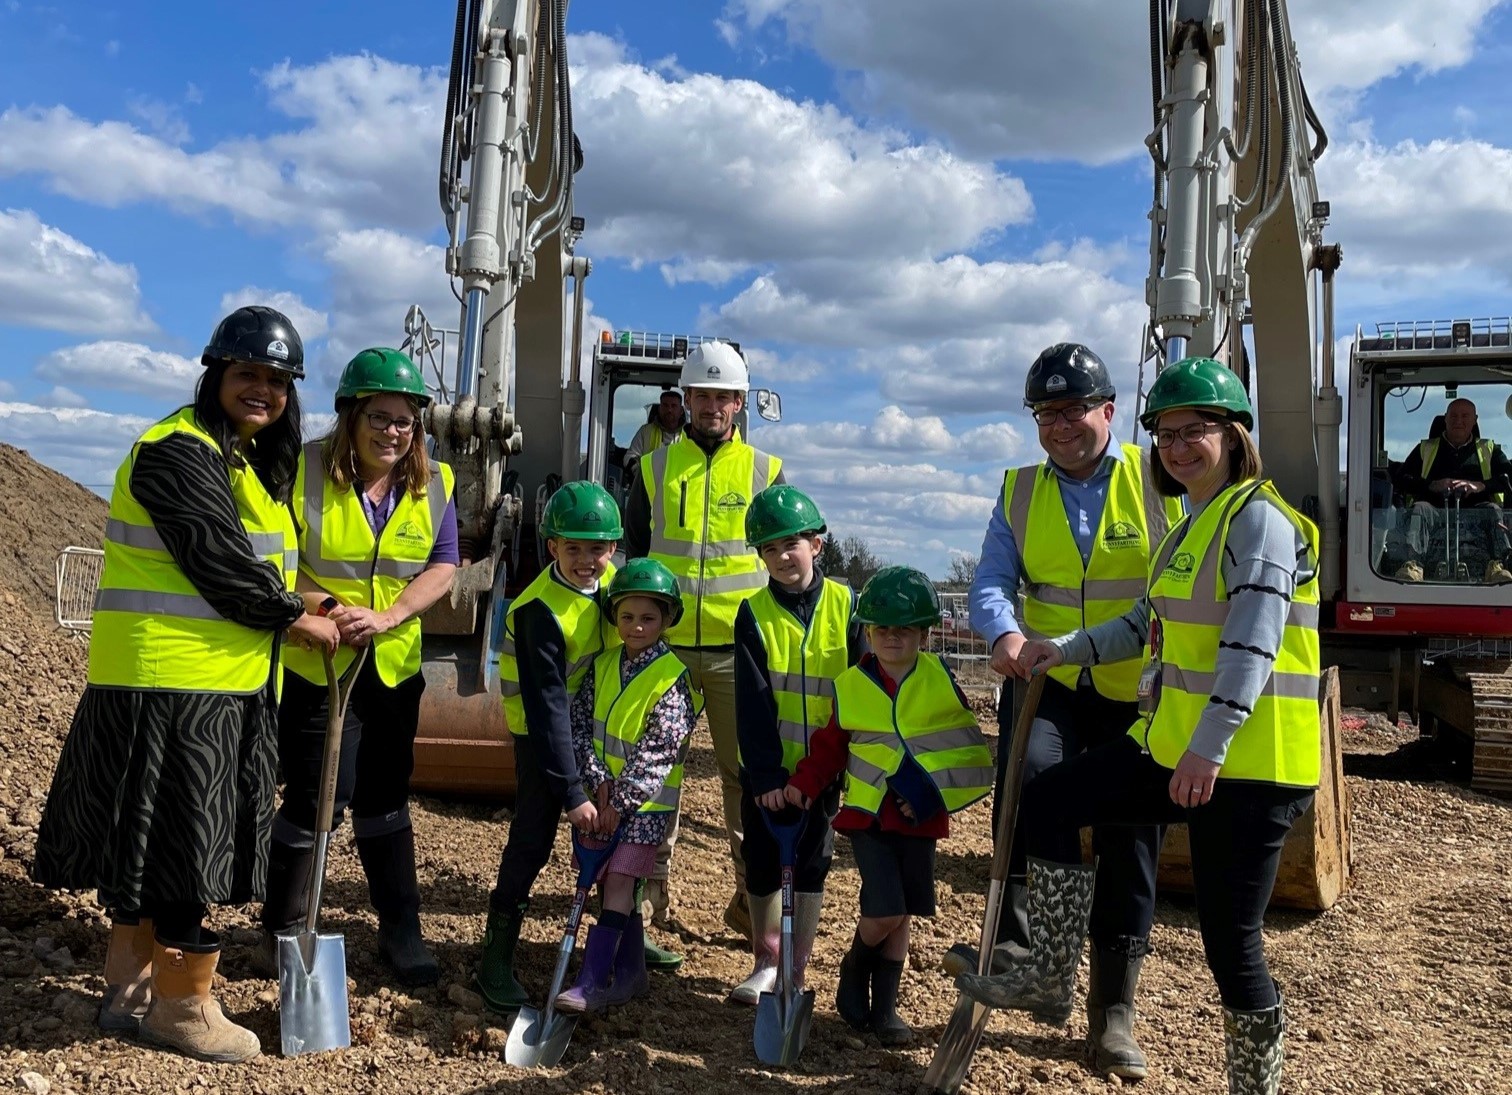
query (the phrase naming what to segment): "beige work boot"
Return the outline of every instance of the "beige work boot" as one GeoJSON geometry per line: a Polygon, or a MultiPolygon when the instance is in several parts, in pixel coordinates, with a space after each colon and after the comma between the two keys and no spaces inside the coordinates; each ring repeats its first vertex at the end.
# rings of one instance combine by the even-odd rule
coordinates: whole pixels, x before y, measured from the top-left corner
{"type": "Polygon", "coordinates": [[[135,1034],[152,1001],[151,978],[153,951],[153,922],[145,918],[135,923],[113,921],[105,963],[106,990],[96,1023],[104,1031],[135,1034]]]}
{"type": "Polygon", "coordinates": [[[1493,559],[1488,562],[1484,577],[1484,584],[1501,584],[1512,583],[1512,573],[1501,560],[1493,559]]]}
{"type": "Polygon", "coordinates": [[[202,931],[199,945],[174,945],[155,939],[152,973],[152,1004],[139,1029],[144,1040],[202,1060],[224,1063],[239,1063],[260,1055],[260,1044],[255,1033],[226,1019],[218,1002],[211,995],[211,986],[220,951],[219,937],[208,931],[202,931]]]}
{"type": "Polygon", "coordinates": [[[1420,562],[1413,560],[1408,560],[1399,567],[1394,576],[1396,579],[1409,582],[1421,582],[1424,578],[1424,570],[1420,562]]]}
{"type": "Polygon", "coordinates": [[[670,926],[670,901],[669,880],[665,878],[649,878],[644,880],[642,891],[642,907],[643,923],[665,929],[670,926]]]}
{"type": "Polygon", "coordinates": [[[741,884],[728,903],[723,915],[724,924],[733,932],[748,940],[752,939],[752,923],[750,909],[743,884],[741,884]]]}

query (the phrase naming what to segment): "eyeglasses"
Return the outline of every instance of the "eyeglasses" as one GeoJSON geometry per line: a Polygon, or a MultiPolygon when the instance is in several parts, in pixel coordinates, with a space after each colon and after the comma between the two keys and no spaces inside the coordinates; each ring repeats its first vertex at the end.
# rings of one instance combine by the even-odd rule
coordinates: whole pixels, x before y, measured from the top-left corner
{"type": "Polygon", "coordinates": [[[400,435],[407,435],[413,432],[417,424],[416,420],[412,418],[395,418],[380,412],[370,412],[365,415],[368,425],[375,431],[381,433],[387,432],[391,426],[400,435]]]}
{"type": "Polygon", "coordinates": [[[1080,403],[1056,410],[1045,409],[1032,411],[1032,417],[1039,426],[1050,426],[1055,424],[1057,420],[1062,418],[1069,423],[1079,422],[1085,419],[1092,409],[1102,404],[1098,402],[1080,403]]]}
{"type": "Polygon", "coordinates": [[[1169,449],[1178,436],[1188,446],[1197,445],[1210,432],[1221,431],[1226,428],[1223,424],[1210,422],[1194,422],[1175,430],[1167,429],[1157,429],[1152,436],[1156,447],[1160,449],[1169,449]]]}

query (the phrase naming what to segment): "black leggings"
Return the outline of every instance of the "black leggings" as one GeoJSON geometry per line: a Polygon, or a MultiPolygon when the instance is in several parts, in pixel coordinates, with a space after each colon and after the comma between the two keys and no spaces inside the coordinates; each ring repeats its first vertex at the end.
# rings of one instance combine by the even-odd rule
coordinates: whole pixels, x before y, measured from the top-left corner
{"type": "Polygon", "coordinates": [[[1277,873],[1282,848],[1292,824],[1312,802],[1313,789],[1220,778],[1209,804],[1189,809],[1175,805],[1168,795],[1172,771],[1156,763],[1132,738],[1127,737],[1059,763],[1041,775],[1024,792],[1021,820],[1029,855],[1061,863],[1081,862],[1078,828],[1089,825],[1145,825],[1184,822],[1188,825],[1197,906],[1205,954],[1225,1006],[1235,1010],[1258,1011],[1272,1008],[1278,1000],[1264,957],[1261,927],[1277,873]]]}
{"type": "Polygon", "coordinates": [[[207,905],[190,902],[160,903],[136,912],[114,909],[110,910],[113,923],[123,925],[136,925],[144,918],[152,919],[155,937],[163,942],[195,947],[201,943],[202,925],[207,913],[207,905]]]}

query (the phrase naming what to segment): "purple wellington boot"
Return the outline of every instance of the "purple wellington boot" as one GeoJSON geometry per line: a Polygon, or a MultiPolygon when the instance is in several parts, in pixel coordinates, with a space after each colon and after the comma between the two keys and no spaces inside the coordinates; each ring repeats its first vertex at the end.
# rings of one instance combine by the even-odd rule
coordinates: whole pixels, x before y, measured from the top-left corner
{"type": "Polygon", "coordinates": [[[630,915],[620,941],[615,957],[612,986],[608,992],[607,1006],[620,1006],[647,992],[649,988],[649,978],[645,959],[644,928],[641,914],[638,910],[630,915]]]}
{"type": "Polygon", "coordinates": [[[599,1013],[608,1005],[615,957],[622,935],[621,931],[595,924],[589,931],[582,964],[575,985],[556,996],[556,1006],[559,1011],[577,1013],[599,1013]]]}

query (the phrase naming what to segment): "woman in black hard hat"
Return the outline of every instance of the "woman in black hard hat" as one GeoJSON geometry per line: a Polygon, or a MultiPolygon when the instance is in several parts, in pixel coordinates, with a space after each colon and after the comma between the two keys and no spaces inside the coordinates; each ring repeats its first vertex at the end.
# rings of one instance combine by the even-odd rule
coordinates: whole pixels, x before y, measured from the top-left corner
{"type": "Polygon", "coordinates": [[[104,566],[93,621],[87,684],[60,757],[39,834],[34,876],[43,886],[97,890],[112,919],[99,1024],[206,1060],[236,1062],[260,1052],[256,1034],[226,1019],[210,991],[221,941],[201,926],[208,904],[240,904],[261,896],[275,789],[275,712],[280,640],[334,650],[340,638],[335,624],[311,613],[294,589],[295,537],[287,506],[299,451],[300,413],[294,382],[303,376],[302,341],[286,317],[269,307],[240,307],[221,321],[205,349],[194,401],[153,425],[138,439],[116,475],[106,530],[104,566]]]}

